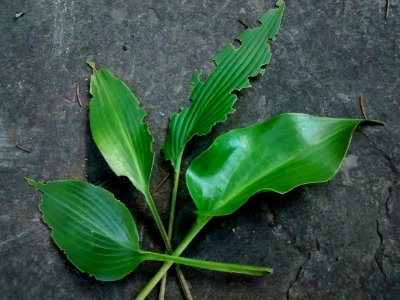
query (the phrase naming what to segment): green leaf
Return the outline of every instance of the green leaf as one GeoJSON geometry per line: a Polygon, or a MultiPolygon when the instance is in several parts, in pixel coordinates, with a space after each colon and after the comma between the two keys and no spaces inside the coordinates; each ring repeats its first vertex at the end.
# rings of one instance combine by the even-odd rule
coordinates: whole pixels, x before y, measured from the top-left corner
{"type": "Polygon", "coordinates": [[[274,38],[278,32],[285,7],[284,2],[280,0],[277,4],[278,8],[269,10],[259,19],[262,26],[254,29],[250,28],[241,33],[237,40],[241,42],[241,46],[236,50],[231,43],[214,56],[216,68],[203,84],[200,80],[200,72],[196,73],[192,80],[194,86],[189,97],[192,102],[191,106],[183,109],[179,114],[171,116],[168,134],[163,149],[166,159],[171,160],[175,169],[179,169],[180,161],[185,145],[194,135],[206,135],[215,124],[226,120],[228,113],[234,112],[233,105],[237,97],[233,92],[250,87],[249,77],[254,77],[265,72],[264,66],[270,62],[271,56],[270,48],[267,41],[274,38]]]}
{"type": "Polygon", "coordinates": [[[233,130],[217,138],[215,142],[202,154],[191,163],[186,175],[186,180],[191,195],[198,209],[199,214],[211,216],[227,215],[235,211],[241,206],[253,195],[259,192],[272,191],[283,194],[297,186],[309,183],[322,182],[326,181],[333,177],[338,170],[349,146],[353,132],[358,125],[365,120],[351,119],[340,119],[317,117],[305,114],[282,114],[259,124],[244,128],[233,130]]]}
{"type": "Polygon", "coordinates": [[[50,182],[46,184],[27,179],[28,184],[43,192],[42,200],[39,206],[44,221],[52,230],[52,238],[59,248],[64,251],[70,261],[81,271],[94,276],[99,280],[106,281],[114,281],[122,278],[135,269],[143,260],[150,260],[172,262],[205,269],[253,275],[264,275],[272,273],[272,269],[267,267],[230,264],[197,260],[140,250],[137,229],[129,210],[109,192],[102,188],[83,182],[75,180],[63,180],[50,182]]]}
{"type": "Polygon", "coordinates": [[[91,77],[90,92],[93,97],[90,103],[90,125],[93,138],[100,151],[111,168],[118,176],[127,176],[136,187],[145,194],[149,189],[150,174],[152,169],[154,157],[152,149],[153,138],[150,133],[147,125],[143,123],[143,119],[146,114],[144,110],[140,108],[138,100],[125,84],[106,69],[95,71],[91,77]]]}
{"type": "Polygon", "coordinates": [[[52,229],[52,238],[59,248],[64,251],[68,258],[80,271],[88,273],[103,281],[111,281],[120,279],[135,269],[140,263],[142,259],[139,248],[138,235],[134,221],[128,209],[109,192],[102,188],[86,183],[74,180],[63,180],[50,182],[46,184],[27,179],[28,183],[44,193],[39,208],[42,214],[44,222],[52,229]]]}

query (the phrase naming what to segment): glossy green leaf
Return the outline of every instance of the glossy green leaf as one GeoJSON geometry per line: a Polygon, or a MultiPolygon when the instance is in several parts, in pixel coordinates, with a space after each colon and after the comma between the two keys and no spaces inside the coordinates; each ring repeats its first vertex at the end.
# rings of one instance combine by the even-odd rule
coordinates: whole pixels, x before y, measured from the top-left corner
{"type": "Polygon", "coordinates": [[[200,214],[212,216],[226,215],[232,213],[245,203],[251,196],[258,192],[273,191],[280,193],[285,193],[297,186],[309,183],[322,182],[329,180],[338,170],[348,148],[354,129],[365,120],[349,119],[341,119],[318,117],[305,114],[283,114],[272,118],[263,123],[240,129],[233,130],[217,138],[210,148],[193,161],[188,169],[186,177],[188,188],[200,214]]]}
{"type": "Polygon", "coordinates": [[[149,190],[150,175],[154,158],[152,147],[153,138],[150,133],[147,125],[143,123],[143,119],[146,114],[144,110],[140,108],[138,100],[125,84],[106,69],[95,71],[91,77],[90,92],[93,97],[90,103],[90,125],[93,138],[100,151],[111,168],[118,176],[127,176],[136,187],[144,193],[149,190]]]}
{"type": "Polygon", "coordinates": [[[237,97],[233,92],[238,91],[244,88],[250,87],[249,77],[253,77],[264,73],[265,69],[263,67],[270,62],[271,56],[270,48],[267,41],[271,39],[274,39],[279,30],[284,10],[284,2],[280,0],[277,3],[278,8],[272,9],[268,11],[259,19],[261,23],[261,27],[246,30],[239,35],[238,40],[242,45],[236,50],[231,43],[213,57],[216,64],[215,69],[205,82],[200,81],[200,71],[191,79],[194,86],[189,97],[192,102],[191,106],[183,109],[179,114],[171,116],[168,134],[163,149],[166,159],[170,160],[175,168],[179,168],[180,160],[186,143],[195,135],[204,135],[208,133],[216,122],[220,122],[226,120],[228,113],[234,112],[233,105],[237,97]]]}
{"type": "Polygon", "coordinates": [[[44,193],[39,208],[42,214],[44,222],[52,229],[52,238],[60,249],[64,251],[70,261],[80,270],[94,276],[99,280],[108,281],[121,279],[136,268],[140,263],[142,258],[139,252],[138,233],[133,219],[128,209],[109,192],[102,188],[86,183],[74,180],[63,180],[50,182],[46,184],[28,179],[28,183],[44,193]]]}

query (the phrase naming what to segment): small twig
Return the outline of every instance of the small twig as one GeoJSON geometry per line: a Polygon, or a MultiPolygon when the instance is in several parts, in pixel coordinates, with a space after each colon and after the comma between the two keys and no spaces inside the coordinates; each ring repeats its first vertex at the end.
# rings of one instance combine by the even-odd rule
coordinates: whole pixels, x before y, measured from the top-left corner
{"type": "MultiPolygon", "coordinates": [[[[183,292],[186,300],[193,300],[193,297],[190,290],[190,287],[189,287],[187,282],[184,277],[178,275],[179,282],[180,282],[182,289],[183,292]]],[[[179,274],[180,270],[180,266],[179,265],[175,265],[176,273],[179,274]]]]}
{"type": "Polygon", "coordinates": [[[76,96],[78,103],[80,107],[83,107],[83,105],[82,101],[80,97],[80,87],[78,82],[76,89],[76,96]]]}
{"type": "Polygon", "coordinates": [[[364,106],[364,97],[361,95],[359,98],[359,103],[361,110],[362,114],[363,114],[364,119],[368,119],[366,113],[364,106]]]}
{"type": "Polygon", "coordinates": [[[153,198],[156,194],[157,194],[160,189],[164,184],[170,176],[170,174],[169,174],[160,182],[152,193],[153,198]]]}
{"type": "Polygon", "coordinates": [[[239,19],[238,22],[247,28],[250,28],[251,30],[251,26],[247,24],[243,21],[239,19]]]}
{"type": "Polygon", "coordinates": [[[31,153],[32,151],[28,148],[24,146],[20,145],[17,144],[16,147],[17,148],[27,153],[31,153]]]}
{"type": "Polygon", "coordinates": [[[388,19],[391,5],[391,0],[387,0],[386,5],[385,19],[387,20],[388,19]]]}

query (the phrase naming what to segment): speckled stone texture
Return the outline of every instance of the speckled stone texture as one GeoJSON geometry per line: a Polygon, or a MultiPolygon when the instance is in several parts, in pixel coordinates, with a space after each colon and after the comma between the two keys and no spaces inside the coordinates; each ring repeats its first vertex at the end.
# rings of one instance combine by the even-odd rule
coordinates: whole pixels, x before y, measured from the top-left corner
{"type": "MultiPolygon", "coordinates": [[[[240,93],[235,112],[225,123],[217,125],[209,136],[194,139],[188,146],[184,159],[184,168],[220,134],[234,128],[254,123],[281,112],[302,112],[335,117],[361,117],[357,98],[363,94],[368,117],[387,121],[387,127],[364,127],[356,131],[348,154],[340,171],[331,182],[301,187],[284,196],[269,193],[257,195],[234,215],[213,220],[184,253],[190,257],[212,260],[273,266],[276,272],[270,277],[256,278],[183,268],[196,299],[400,299],[400,164],[400,102],[400,21],[399,0],[393,0],[388,21],[384,18],[386,0],[347,1],[343,0],[287,0],[287,9],[277,42],[272,45],[273,59],[265,75],[253,81],[253,88],[240,93]]],[[[228,0],[114,1],[2,0],[0,7],[0,299],[132,299],[158,269],[160,263],[145,263],[134,273],[115,283],[98,282],[76,271],[50,239],[49,230],[41,221],[37,206],[41,196],[23,182],[25,176],[43,180],[66,178],[85,179],[108,188],[127,204],[137,220],[143,249],[162,250],[162,244],[142,196],[123,178],[116,178],[97,151],[88,130],[88,79],[90,71],[83,61],[93,59],[99,67],[108,67],[132,88],[148,112],[147,120],[155,137],[156,160],[152,180],[153,188],[170,172],[169,164],[162,161],[160,149],[167,127],[169,114],[188,104],[189,80],[196,70],[202,69],[207,75],[214,66],[208,59],[244,29],[239,20],[254,26],[256,18],[274,3],[269,0],[228,0]],[[84,106],[80,107],[74,97],[77,83],[84,106]],[[31,154],[18,149],[16,144],[28,147],[31,154]],[[26,12],[16,20],[15,13],[26,12]]],[[[193,220],[193,207],[182,177],[180,186],[175,245],[185,233],[193,220]]],[[[155,198],[163,219],[167,219],[171,179],[155,198]]],[[[167,299],[183,298],[172,271],[168,281],[167,299]]],[[[156,299],[158,293],[152,292],[150,299],[156,299]]]]}

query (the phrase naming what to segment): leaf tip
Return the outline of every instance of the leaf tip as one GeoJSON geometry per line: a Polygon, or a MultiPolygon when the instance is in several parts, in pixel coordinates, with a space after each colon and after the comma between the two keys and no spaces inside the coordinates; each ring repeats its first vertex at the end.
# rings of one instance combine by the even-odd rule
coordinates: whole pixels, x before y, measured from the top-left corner
{"type": "Polygon", "coordinates": [[[367,119],[364,121],[367,125],[380,126],[385,126],[388,125],[384,122],[379,120],[367,119]]]}
{"type": "Polygon", "coordinates": [[[93,71],[94,72],[98,71],[96,70],[96,66],[94,62],[90,60],[86,60],[85,62],[93,71]]]}
{"type": "Polygon", "coordinates": [[[276,2],[276,6],[280,7],[281,6],[285,6],[285,2],[283,0],[279,0],[276,2]]]}
{"type": "Polygon", "coordinates": [[[40,188],[43,184],[44,183],[38,182],[30,178],[26,177],[24,178],[27,184],[35,188],[36,189],[40,189],[40,188]]]}
{"type": "Polygon", "coordinates": [[[26,177],[24,179],[27,184],[31,186],[35,186],[36,185],[36,181],[33,180],[33,179],[26,177]]]}

